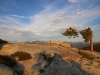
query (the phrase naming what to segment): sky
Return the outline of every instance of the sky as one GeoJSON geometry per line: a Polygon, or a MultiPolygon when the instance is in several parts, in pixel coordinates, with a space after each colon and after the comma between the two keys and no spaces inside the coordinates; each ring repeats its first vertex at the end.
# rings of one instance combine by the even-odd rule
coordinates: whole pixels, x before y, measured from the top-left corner
{"type": "Polygon", "coordinates": [[[79,42],[80,41],[84,41],[84,40],[80,34],[79,37],[78,37],[74,39],[72,38],[70,39],[66,37],[61,34],[63,32],[68,28],[70,27],[74,27],[79,31],[84,29],[84,27],[86,28],[90,27],[92,29],[94,37],[93,36],[93,41],[100,41],[100,0],[0,0],[0,38],[1,38],[5,40],[12,41],[24,41],[41,40],[59,40],[75,42],[75,41],[79,42]]]}

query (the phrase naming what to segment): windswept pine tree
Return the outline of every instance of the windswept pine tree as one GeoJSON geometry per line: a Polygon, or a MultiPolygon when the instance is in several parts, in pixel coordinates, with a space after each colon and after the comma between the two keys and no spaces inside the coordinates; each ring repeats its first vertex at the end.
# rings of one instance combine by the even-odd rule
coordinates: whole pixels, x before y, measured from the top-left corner
{"type": "Polygon", "coordinates": [[[70,28],[66,29],[66,31],[62,33],[61,34],[68,37],[69,38],[73,37],[74,38],[78,37],[79,33],[81,34],[83,39],[84,39],[84,42],[90,42],[90,51],[93,52],[93,43],[92,39],[93,33],[91,29],[92,28],[88,28],[90,27],[84,29],[84,30],[79,31],[77,30],[73,27],[68,27],[70,28]]]}
{"type": "Polygon", "coordinates": [[[80,35],[81,33],[83,40],[84,38],[84,42],[90,42],[90,51],[93,52],[93,40],[92,39],[93,33],[91,29],[91,28],[88,27],[87,30],[85,27],[85,29],[80,31],[80,35]]]}
{"type": "Polygon", "coordinates": [[[68,36],[68,38],[74,37],[72,38],[78,37],[78,31],[74,28],[70,27],[69,29],[66,29],[66,31],[62,33],[61,34],[65,36],[68,36]]]}

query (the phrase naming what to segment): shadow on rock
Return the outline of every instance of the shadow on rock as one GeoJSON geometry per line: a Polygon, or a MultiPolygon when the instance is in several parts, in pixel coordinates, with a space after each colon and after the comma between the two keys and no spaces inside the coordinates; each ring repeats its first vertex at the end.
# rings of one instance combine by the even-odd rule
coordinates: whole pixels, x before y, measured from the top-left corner
{"type": "MultiPolygon", "coordinates": [[[[16,73],[17,75],[23,75],[23,72],[24,72],[24,66],[21,64],[19,63],[12,57],[7,55],[0,55],[0,63],[1,64],[0,67],[2,68],[1,66],[5,65],[5,68],[7,66],[9,70],[10,73],[10,69],[13,69],[11,70],[12,73],[12,70],[14,71],[14,73],[16,73]],[[2,65],[2,64],[4,64],[2,65]],[[9,69],[9,68],[11,68],[9,69]]],[[[5,73],[7,70],[4,70],[5,73]]],[[[0,75],[1,75],[1,72],[0,75]]],[[[15,75],[15,74],[12,74],[15,75]]],[[[3,74],[2,74],[3,75],[3,74]]]]}
{"type": "Polygon", "coordinates": [[[0,50],[2,50],[2,47],[7,44],[9,43],[0,43],[0,50]]]}
{"type": "Polygon", "coordinates": [[[41,72],[43,68],[48,67],[46,66],[50,65],[51,61],[52,63],[53,56],[50,55],[52,54],[46,54],[46,52],[44,51],[36,54],[34,54],[35,58],[34,59],[36,60],[36,64],[32,66],[31,70],[32,68],[32,75],[38,75],[39,73],[40,72],[41,72]]]}
{"type": "Polygon", "coordinates": [[[91,75],[89,73],[81,69],[81,64],[75,63],[77,62],[71,61],[69,64],[67,61],[63,60],[63,59],[60,55],[55,53],[53,56],[49,54],[46,54],[45,50],[44,52],[42,52],[35,54],[35,58],[37,63],[34,65],[33,65],[31,69],[32,69],[32,73],[30,74],[35,75],[91,75]]]}
{"type": "Polygon", "coordinates": [[[0,39],[0,51],[2,49],[3,45],[4,45],[8,43],[8,41],[0,39]]]}

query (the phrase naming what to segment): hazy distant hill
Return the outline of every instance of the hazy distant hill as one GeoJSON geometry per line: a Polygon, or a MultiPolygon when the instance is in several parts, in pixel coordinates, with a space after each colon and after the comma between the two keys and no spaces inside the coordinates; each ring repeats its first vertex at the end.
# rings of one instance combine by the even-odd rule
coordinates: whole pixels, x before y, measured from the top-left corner
{"type": "MultiPolygon", "coordinates": [[[[77,48],[81,48],[85,47],[90,46],[90,43],[82,42],[70,42],[68,43],[72,44],[73,47],[77,48]]],[[[100,42],[94,42],[94,45],[99,45],[100,43],[100,42]]]]}
{"type": "MultiPolygon", "coordinates": [[[[68,43],[72,44],[73,47],[78,48],[85,50],[90,50],[90,44],[89,43],[81,42],[70,42],[68,43]]],[[[100,52],[100,42],[94,42],[94,51],[100,52]]]]}
{"type": "Polygon", "coordinates": [[[48,42],[46,41],[41,41],[43,40],[39,41],[41,40],[37,40],[35,41],[27,41],[24,43],[33,44],[44,44],[48,42]]]}
{"type": "MultiPolygon", "coordinates": [[[[94,44],[94,51],[100,52],[100,44],[94,44]]],[[[90,50],[90,46],[85,47],[81,48],[82,49],[86,50],[90,50]]]]}

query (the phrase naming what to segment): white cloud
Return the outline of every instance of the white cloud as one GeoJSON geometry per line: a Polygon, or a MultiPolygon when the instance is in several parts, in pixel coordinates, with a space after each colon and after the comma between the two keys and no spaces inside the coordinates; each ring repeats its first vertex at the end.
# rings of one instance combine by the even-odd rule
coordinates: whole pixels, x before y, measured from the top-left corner
{"type": "Polygon", "coordinates": [[[37,35],[37,33],[32,31],[26,30],[25,30],[22,28],[17,27],[13,28],[15,27],[4,26],[0,26],[0,34],[1,38],[9,40],[20,40],[25,41],[38,38],[40,35],[37,35]]]}
{"type": "Polygon", "coordinates": [[[82,2],[87,0],[67,0],[70,2],[82,2]]]}
{"type": "MultiPolygon", "coordinates": [[[[39,35],[44,36],[48,36],[48,37],[51,36],[55,36],[52,34],[56,34],[54,35],[58,34],[57,36],[62,34],[59,34],[66,29],[67,28],[71,26],[78,28],[76,29],[81,29],[85,27],[83,26],[87,23],[85,22],[89,22],[93,20],[99,16],[100,16],[98,13],[99,11],[100,13],[100,10],[97,9],[99,9],[97,6],[97,8],[82,10],[82,9],[78,11],[76,11],[78,10],[74,11],[76,13],[70,13],[68,12],[73,12],[72,10],[73,10],[74,6],[68,6],[70,7],[66,7],[62,9],[54,11],[51,11],[54,9],[51,9],[52,7],[48,9],[48,8],[47,8],[39,13],[39,14],[36,15],[31,17],[31,21],[32,21],[30,25],[26,27],[32,30],[33,28],[40,33],[39,34],[39,35]],[[73,9],[71,10],[69,9],[73,9]],[[96,11],[98,12],[95,12],[96,11]],[[48,35],[49,33],[49,36],[48,35]]],[[[76,6],[75,10],[77,8],[76,6]]]]}
{"type": "MultiPolygon", "coordinates": [[[[17,27],[16,28],[7,26],[0,26],[0,30],[11,34],[10,35],[14,34],[15,35],[19,34],[18,35],[20,34],[23,35],[31,35],[36,34],[34,32],[26,30],[21,30],[21,28],[17,27]]],[[[6,34],[6,33],[5,32],[5,34],[6,34]]]]}
{"type": "Polygon", "coordinates": [[[69,0],[69,2],[78,2],[80,0],[69,0]]]}
{"type": "Polygon", "coordinates": [[[4,16],[0,16],[0,19],[1,25],[6,26],[4,25],[9,26],[7,25],[12,26],[22,26],[23,25],[20,21],[20,20],[15,18],[8,15],[9,16],[6,15],[4,16]]]}
{"type": "Polygon", "coordinates": [[[21,18],[30,18],[28,17],[22,16],[14,15],[9,15],[11,16],[21,18]]]}
{"type": "Polygon", "coordinates": [[[83,10],[81,11],[77,11],[76,13],[77,15],[81,15],[85,13],[86,11],[87,10],[83,10]]]}

